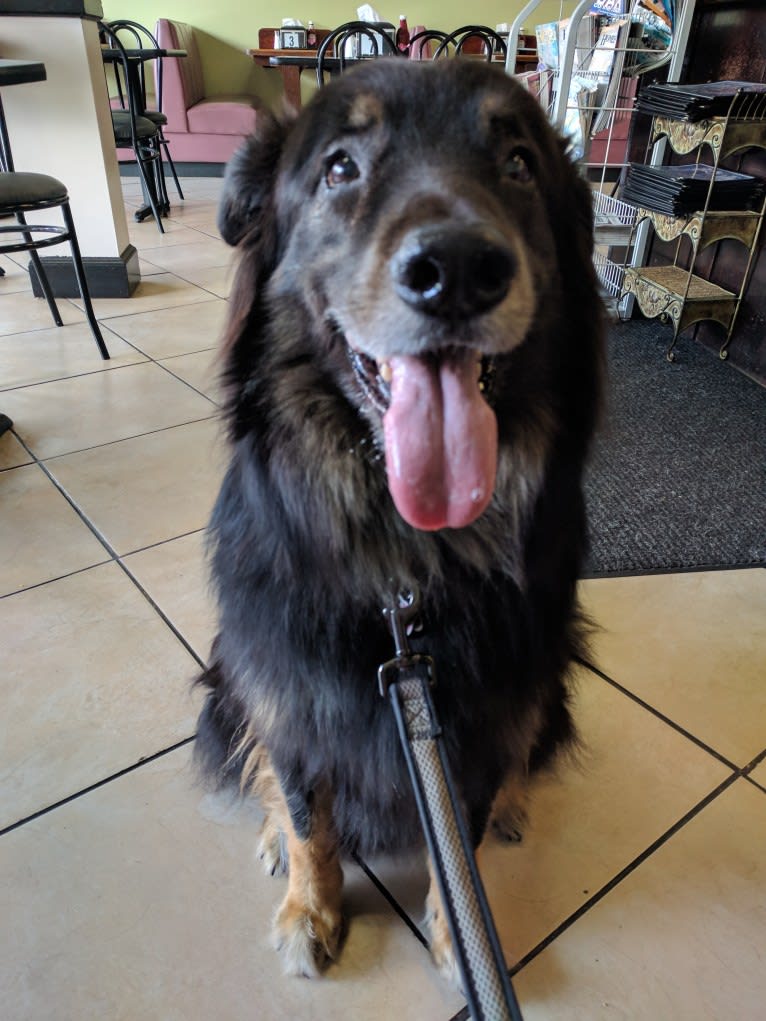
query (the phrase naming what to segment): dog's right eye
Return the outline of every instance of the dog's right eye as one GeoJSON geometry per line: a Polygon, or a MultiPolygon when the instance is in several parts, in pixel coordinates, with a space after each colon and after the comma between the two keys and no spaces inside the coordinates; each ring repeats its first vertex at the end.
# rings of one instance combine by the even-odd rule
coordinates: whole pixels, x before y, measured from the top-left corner
{"type": "Polygon", "coordinates": [[[359,168],[349,154],[343,151],[339,151],[330,156],[326,165],[326,182],[330,187],[351,182],[360,176],[360,172],[359,168]]]}

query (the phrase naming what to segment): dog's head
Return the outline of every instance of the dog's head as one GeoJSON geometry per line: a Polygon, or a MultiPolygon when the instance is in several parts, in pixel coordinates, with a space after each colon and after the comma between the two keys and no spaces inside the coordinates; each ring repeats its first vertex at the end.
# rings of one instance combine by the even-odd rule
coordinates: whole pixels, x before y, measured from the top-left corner
{"type": "Polygon", "coordinates": [[[247,361],[245,332],[271,324],[271,338],[290,335],[293,359],[301,357],[295,334],[310,340],[338,390],[371,424],[374,436],[384,446],[389,489],[401,516],[419,529],[465,526],[482,514],[492,496],[497,465],[498,423],[488,388],[494,372],[520,347],[549,332],[579,287],[582,301],[593,303],[590,197],[536,101],[501,71],[468,59],[421,63],[392,59],[372,61],[332,82],[294,121],[261,115],[258,131],[229,164],[219,220],[222,237],[243,250],[242,265],[234,293],[230,344],[242,347],[238,357],[247,361]]]}

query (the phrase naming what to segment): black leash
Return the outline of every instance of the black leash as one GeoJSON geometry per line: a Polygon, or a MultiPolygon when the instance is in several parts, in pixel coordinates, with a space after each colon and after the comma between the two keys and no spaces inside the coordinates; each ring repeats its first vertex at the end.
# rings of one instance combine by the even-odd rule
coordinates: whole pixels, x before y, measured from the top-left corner
{"type": "Polygon", "coordinates": [[[431,657],[411,652],[407,629],[412,627],[419,612],[420,599],[417,590],[398,593],[394,605],[383,610],[392,631],[396,650],[395,658],[381,665],[378,674],[380,693],[390,700],[395,716],[414,791],[420,817],[447,919],[469,1009],[474,1021],[522,1021],[475,859],[472,846],[452,780],[430,691],[435,682],[434,665],[431,657]]]}

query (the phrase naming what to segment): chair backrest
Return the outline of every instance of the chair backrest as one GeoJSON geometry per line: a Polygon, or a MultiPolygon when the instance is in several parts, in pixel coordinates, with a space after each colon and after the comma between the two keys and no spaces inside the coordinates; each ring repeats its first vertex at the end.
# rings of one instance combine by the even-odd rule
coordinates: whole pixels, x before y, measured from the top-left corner
{"type": "Polygon", "coordinates": [[[395,42],[380,24],[360,21],[353,21],[342,24],[329,33],[323,40],[317,53],[317,82],[320,87],[324,84],[325,58],[334,55],[340,62],[340,70],[344,69],[346,60],[355,56],[357,48],[361,49],[362,40],[369,40],[370,57],[399,54],[395,42]],[[347,51],[353,47],[353,55],[347,51]]]}
{"type": "MultiPolygon", "coordinates": [[[[155,37],[148,28],[134,21],[126,19],[116,19],[108,22],[109,27],[125,44],[127,48],[155,48],[159,45],[155,37]]],[[[157,106],[161,110],[162,98],[162,61],[158,59],[155,63],[155,90],[157,106]]],[[[142,62],[140,66],[140,79],[143,95],[144,107],[148,109],[147,92],[146,63],[142,62]]],[[[120,87],[120,98],[125,109],[124,98],[120,87]]],[[[118,76],[118,88],[122,85],[118,76]]]]}
{"type": "MultiPolygon", "coordinates": [[[[137,151],[139,140],[139,131],[136,118],[136,110],[130,99],[131,94],[128,85],[130,78],[130,71],[125,47],[118,34],[108,23],[98,22],[99,34],[109,49],[117,52],[118,56],[117,60],[112,62],[118,82],[122,78],[124,91],[123,96],[123,109],[118,111],[112,110],[112,118],[116,141],[119,148],[130,147],[137,151]]],[[[145,131],[147,123],[143,118],[139,118],[145,131]]]]}
{"type": "Polygon", "coordinates": [[[441,44],[447,37],[449,33],[439,30],[433,29],[429,30],[422,26],[416,26],[410,38],[408,55],[411,60],[429,60],[433,58],[434,43],[441,44]]]}
{"type": "Polygon", "coordinates": [[[161,48],[168,49],[184,49],[188,55],[184,58],[165,58],[163,62],[163,111],[168,117],[168,131],[188,131],[187,110],[205,97],[205,92],[201,61],[193,27],[187,24],[166,19],[158,19],[156,26],[156,37],[161,48]]]}
{"type": "Polygon", "coordinates": [[[479,25],[465,25],[448,34],[446,38],[438,45],[434,54],[434,59],[449,55],[450,47],[454,47],[454,53],[456,57],[462,53],[469,54],[482,54],[488,63],[492,60],[493,52],[499,51],[504,57],[507,51],[506,41],[493,29],[487,26],[479,25]]]}

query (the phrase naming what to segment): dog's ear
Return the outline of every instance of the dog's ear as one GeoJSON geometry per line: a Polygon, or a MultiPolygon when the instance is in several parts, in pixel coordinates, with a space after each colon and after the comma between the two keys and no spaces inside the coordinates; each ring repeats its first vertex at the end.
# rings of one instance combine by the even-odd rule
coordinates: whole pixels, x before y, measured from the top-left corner
{"type": "Polygon", "coordinates": [[[277,167],[285,140],[289,132],[291,119],[289,114],[279,117],[267,110],[258,111],[255,131],[237,151],[227,165],[217,220],[218,229],[224,241],[235,247],[258,222],[272,190],[277,167]]]}

